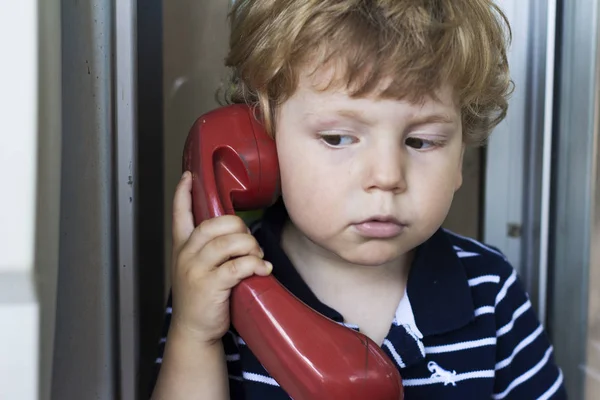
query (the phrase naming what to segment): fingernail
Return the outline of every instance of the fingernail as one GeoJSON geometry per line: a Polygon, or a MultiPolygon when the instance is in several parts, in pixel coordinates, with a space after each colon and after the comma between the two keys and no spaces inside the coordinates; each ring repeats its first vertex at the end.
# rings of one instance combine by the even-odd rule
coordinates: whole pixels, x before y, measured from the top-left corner
{"type": "Polygon", "coordinates": [[[261,259],[263,256],[264,258],[264,252],[262,248],[259,248],[260,254],[261,259]]]}
{"type": "Polygon", "coordinates": [[[182,180],[186,178],[188,173],[186,170],[182,175],[181,178],[182,180]]]}
{"type": "Polygon", "coordinates": [[[266,261],[264,262],[267,269],[268,273],[271,273],[273,268],[273,266],[270,262],[266,261]]]}

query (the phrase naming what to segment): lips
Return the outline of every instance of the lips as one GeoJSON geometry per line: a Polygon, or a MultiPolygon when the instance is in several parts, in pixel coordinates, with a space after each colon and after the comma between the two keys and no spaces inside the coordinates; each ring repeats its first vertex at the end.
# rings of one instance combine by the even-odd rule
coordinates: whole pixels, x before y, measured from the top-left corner
{"type": "Polygon", "coordinates": [[[406,225],[398,220],[398,219],[392,216],[384,215],[378,215],[376,216],[370,217],[366,219],[359,222],[357,223],[359,224],[371,222],[382,222],[393,223],[399,225],[406,225]]]}
{"type": "Polygon", "coordinates": [[[362,236],[369,238],[376,238],[389,239],[400,235],[407,226],[394,217],[390,216],[374,216],[352,225],[354,229],[362,236]]]}

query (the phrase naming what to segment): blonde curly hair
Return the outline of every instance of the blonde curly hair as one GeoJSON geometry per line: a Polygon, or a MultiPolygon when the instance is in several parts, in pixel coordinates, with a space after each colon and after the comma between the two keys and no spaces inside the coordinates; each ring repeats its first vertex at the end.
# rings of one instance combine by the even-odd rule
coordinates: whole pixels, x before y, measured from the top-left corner
{"type": "Polygon", "coordinates": [[[373,93],[383,79],[391,79],[391,84],[378,95],[385,98],[406,99],[417,102],[429,96],[435,97],[435,91],[446,83],[452,85],[462,117],[464,143],[474,145],[485,143],[494,127],[505,117],[513,84],[509,74],[507,48],[511,40],[510,25],[504,13],[490,0],[237,0],[230,13],[231,30],[230,51],[224,62],[231,71],[225,94],[227,103],[245,103],[258,108],[267,132],[274,136],[276,109],[295,92],[302,69],[308,66],[318,67],[333,62],[337,66],[335,82],[350,90],[351,95],[357,97],[373,93]]]}

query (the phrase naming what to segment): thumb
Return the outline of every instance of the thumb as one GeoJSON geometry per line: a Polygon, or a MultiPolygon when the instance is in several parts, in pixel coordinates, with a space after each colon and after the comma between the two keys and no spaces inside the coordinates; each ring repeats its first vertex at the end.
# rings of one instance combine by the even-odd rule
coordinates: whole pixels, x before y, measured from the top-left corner
{"type": "Polygon", "coordinates": [[[186,171],[183,175],[176,188],[173,203],[172,237],[173,241],[173,251],[178,252],[188,239],[195,227],[192,209],[192,194],[191,196],[192,182],[191,173],[186,171]]]}

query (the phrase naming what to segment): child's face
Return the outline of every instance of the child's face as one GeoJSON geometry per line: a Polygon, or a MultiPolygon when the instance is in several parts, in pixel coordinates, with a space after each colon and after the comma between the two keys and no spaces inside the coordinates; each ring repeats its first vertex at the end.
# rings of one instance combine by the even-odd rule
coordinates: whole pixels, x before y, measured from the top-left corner
{"type": "Polygon", "coordinates": [[[447,87],[438,92],[439,103],[430,100],[420,105],[403,101],[368,98],[353,99],[339,91],[321,91],[314,89],[326,75],[302,76],[297,92],[282,105],[277,114],[276,144],[279,158],[283,199],[292,221],[301,234],[318,246],[348,262],[361,265],[381,265],[402,256],[429,238],[442,224],[449,210],[454,193],[462,183],[462,164],[463,146],[460,114],[453,101],[453,92],[447,87]],[[361,223],[379,217],[395,219],[398,223],[361,223]]]}

